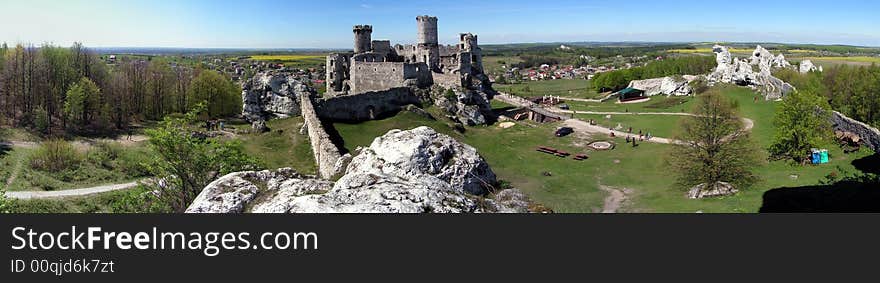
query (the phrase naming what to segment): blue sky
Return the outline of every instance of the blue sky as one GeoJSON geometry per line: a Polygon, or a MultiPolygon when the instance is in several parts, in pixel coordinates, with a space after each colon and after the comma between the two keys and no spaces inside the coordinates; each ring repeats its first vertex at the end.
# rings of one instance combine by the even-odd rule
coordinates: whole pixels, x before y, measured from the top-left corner
{"type": "Polygon", "coordinates": [[[723,1],[638,1],[510,0],[433,1],[415,0],[401,1],[379,0],[315,0],[311,1],[277,0],[114,0],[0,0],[0,41],[40,43],[47,42],[64,45],[77,41],[96,47],[216,47],[239,48],[351,48],[351,26],[357,24],[373,24],[373,39],[389,39],[394,42],[411,43],[416,39],[415,15],[427,14],[439,17],[440,41],[454,43],[458,32],[471,32],[479,35],[481,43],[549,42],[572,41],[747,41],[865,45],[880,46],[880,3],[873,1],[836,0],[764,1],[743,0],[723,1]]]}

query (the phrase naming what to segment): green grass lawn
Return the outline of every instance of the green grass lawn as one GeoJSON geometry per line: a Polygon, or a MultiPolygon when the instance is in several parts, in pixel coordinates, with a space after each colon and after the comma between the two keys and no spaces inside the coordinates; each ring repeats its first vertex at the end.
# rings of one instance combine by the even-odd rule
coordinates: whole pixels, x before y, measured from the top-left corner
{"type": "Polygon", "coordinates": [[[293,168],[299,172],[305,174],[316,174],[316,166],[307,135],[300,135],[299,131],[303,124],[303,120],[300,116],[294,118],[269,120],[266,125],[272,130],[268,133],[243,135],[241,139],[245,147],[246,152],[262,160],[267,168],[274,169],[288,167],[293,168]]]}
{"type": "MultiPolygon", "coordinates": [[[[838,147],[828,147],[832,155],[832,164],[818,166],[800,166],[781,161],[755,163],[754,171],[762,180],[734,196],[702,200],[685,199],[685,189],[675,187],[675,176],[670,172],[666,157],[670,154],[671,146],[658,144],[642,143],[637,147],[623,145],[623,138],[617,138],[618,147],[612,151],[588,152],[584,146],[591,140],[607,140],[605,136],[574,135],[558,139],[552,135],[559,123],[540,125],[522,122],[510,129],[503,129],[493,126],[472,127],[464,134],[453,133],[442,121],[430,121],[408,113],[402,113],[394,117],[379,121],[372,121],[359,124],[335,124],[336,129],[346,141],[346,148],[352,149],[360,145],[367,145],[376,137],[394,128],[408,129],[423,125],[430,126],[476,148],[489,163],[500,179],[508,181],[537,201],[559,212],[595,212],[601,208],[607,193],[600,189],[600,185],[629,189],[633,192],[624,206],[624,211],[643,212],[757,212],[761,205],[763,193],[773,188],[815,185],[831,173],[839,170],[855,172],[852,161],[873,154],[867,151],[845,155],[838,147]],[[578,162],[571,159],[563,159],[534,151],[536,146],[550,146],[574,153],[589,153],[590,159],[578,162]],[[550,172],[552,176],[546,177],[543,172],[550,172]]],[[[753,139],[762,149],[771,143],[775,128],[772,123],[774,110],[778,102],[754,101],[754,93],[749,89],[730,86],[720,86],[722,93],[738,102],[741,114],[754,120],[753,139]]],[[[618,117],[619,121],[655,128],[652,132],[658,135],[675,132],[678,117],[654,116],[618,117]]],[[[674,109],[681,107],[689,111],[692,99],[685,99],[685,105],[677,104],[674,109]]],[[[659,111],[664,109],[646,108],[651,102],[635,109],[659,111]]],[[[506,107],[502,104],[492,104],[496,107],[506,107]]]]}
{"type": "Polygon", "coordinates": [[[590,99],[602,96],[590,87],[590,81],[577,79],[571,80],[555,80],[533,81],[527,81],[515,84],[498,84],[492,85],[496,90],[518,96],[528,97],[550,95],[555,96],[581,98],[590,99]]]}

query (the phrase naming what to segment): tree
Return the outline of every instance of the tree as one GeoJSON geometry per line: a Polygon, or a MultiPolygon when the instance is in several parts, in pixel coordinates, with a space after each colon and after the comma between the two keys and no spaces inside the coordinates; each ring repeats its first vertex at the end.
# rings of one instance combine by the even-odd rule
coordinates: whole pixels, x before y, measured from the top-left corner
{"type": "Polygon", "coordinates": [[[83,77],[78,82],[73,84],[68,91],[64,109],[65,114],[71,121],[75,121],[82,125],[86,125],[90,123],[92,119],[102,108],[99,102],[100,90],[96,84],[87,78],[83,77]]]}
{"type": "Polygon", "coordinates": [[[818,147],[830,138],[831,128],[829,117],[830,106],[818,95],[810,91],[796,91],[786,96],[775,114],[774,123],[777,129],[773,142],[769,149],[772,158],[789,159],[802,163],[806,162],[810,149],[818,147]]]}
{"type": "Polygon", "coordinates": [[[744,188],[753,184],[757,179],[750,169],[757,161],[756,150],[750,139],[749,132],[744,129],[742,123],[737,117],[735,111],[736,105],[724,97],[716,91],[709,91],[699,96],[694,112],[695,116],[685,118],[681,126],[682,134],[677,138],[686,142],[675,145],[670,158],[670,164],[677,174],[677,181],[680,186],[688,188],[701,184],[714,184],[718,182],[728,182],[740,188],[744,188]]]}
{"type": "Polygon", "coordinates": [[[189,91],[189,95],[192,101],[207,103],[207,112],[209,116],[213,117],[234,115],[240,113],[242,108],[241,92],[240,88],[236,87],[228,78],[215,71],[201,71],[192,82],[189,91]]]}
{"type": "Polygon", "coordinates": [[[182,118],[174,118],[166,117],[158,128],[147,130],[151,147],[158,154],[150,164],[149,171],[161,181],[159,185],[154,185],[157,200],[171,208],[175,212],[183,212],[191,203],[204,187],[217,178],[233,172],[259,169],[258,161],[247,155],[240,142],[211,139],[193,133],[189,126],[197,121],[198,115],[204,112],[206,108],[205,104],[200,104],[182,118]]]}

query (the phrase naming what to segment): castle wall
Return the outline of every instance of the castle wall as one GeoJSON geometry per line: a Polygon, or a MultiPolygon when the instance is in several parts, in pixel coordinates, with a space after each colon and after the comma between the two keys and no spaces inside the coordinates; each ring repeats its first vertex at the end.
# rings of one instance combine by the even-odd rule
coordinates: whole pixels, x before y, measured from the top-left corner
{"type": "Polygon", "coordinates": [[[322,119],[328,119],[332,121],[348,121],[353,122],[373,120],[377,117],[395,113],[401,110],[403,106],[411,104],[420,104],[422,100],[409,88],[394,88],[389,90],[368,92],[357,95],[328,98],[319,100],[317,111],[317,115],[322,119]]]}
{"type": "Polygon", "coordinates": [[[341,157],[339,150],[330,138],[323,126],[308,94],[304,93],[300,95],[302,116],[307,130],[314,157],[318,167],[319,176],[324,179],[331,179],[339,173],[336,166],[337,162],[341,157]]]}
{"type": "Polygon", "coordinates": [[[404,75],[404,63],[394,62],[366,62],[352,61],[351,74],[351,78],[350,82],[352,94],[361,93],[371,91],[385,90],[403,85],[405,80],[404,75]]]}

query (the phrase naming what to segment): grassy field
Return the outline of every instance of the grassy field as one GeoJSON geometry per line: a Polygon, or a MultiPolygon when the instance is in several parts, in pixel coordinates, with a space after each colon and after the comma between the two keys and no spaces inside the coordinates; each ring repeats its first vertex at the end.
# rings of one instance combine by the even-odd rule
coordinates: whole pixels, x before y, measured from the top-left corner
{"type": "Polygon", "coordinates": [[[316,174],[316,166],[309,142],[308,137],[304,135],[300,135],[299,131],[303,124],[303,120],[300,116],[295,118],[269,120],[266,125],[271,129],[271,132],[260,134],[249,134],[241,136],[246,152],[262,160],[267,168],[274,169],[288,167],[294,168],[299,172],[305,174],[316,174]]]}
{"type": "Polygon", "coordinates": [[[590,81],[584,80],[575,80],[556,80],[530,81],[514,84],[497,84],[492,86],[497,90],[515,95],[527,97],[549,95],[566,97],[583,98],[590,99],[602,96],[591,88],[590,81]]]}
{"type": "MultiPolygon", "coordinates": [[[[423,125],[428,125],[478,149],[500,178],[510,182],[536,200],[558,212],[594,212],[600,209],[607,194],[600,186],[630,189],[631,193],[624,205],[625,212],[757,212],[761,205],[763,193],[771,188],[792,187],[816,184],[830,173],[838,170],[855,171],[851,161],[873,154],[866,151],[845,155],[839,148],[831,147],[832,164],[820,166],[801,166],[779,161],[762,161],[753,168],[761,179],[759,183],[734,196],[703,200],[689,200],[684,197],[684,189],[674,187],[675,177],[669,172],[666,158],[672,146],[658,144],[642,143],[637,147],[623,145],[623,137],[615,140],[619,146],[612,151],[588,152],[585,145],[594,140],[607,140],[606,136],[590,136],[580,133],[559,139],[551,135],[559,123],[539,125],[525,122],[506,130],[491,126],[469,128],[465,134],[452,133],[444,122],[426,120],[416,115],[404,113],[391,118],[352,125],[335,124],[336,129],[345,140],[347,149],[369,144],[375,137],[395,128],[408,129],[423,125]],[[536,146],[550,146],[574,153],[588,153],[591,159],[580,162],[539,153],[534,150],[536,146]],[[552,176],[543,176],[548,171],[552,176]]],[[[754,101],[754,92],[744,88],[724,86],[720,88],[725,95],[737,101],[742,115],[754,120],[753,140],[764,149],[770,143],[775,129],[772,122],[776,102],[754,101]]],[[[623,122],[643,125],[654,128],[657,136],[666,131],[674,132],[677,117],[659,121],[653,116],[618,118],[623,122]]],[[[507,107],[503,104],[492,104],[497,107],[507,107]]],[[[684,105],[689,109],[690,99],[684,105]]]]}
{"type": "Polygon", "coordinates": [[[323,64],[325,64],[326,55],[320,54],[292,54],[288,55],[257,55],[249,57],[254,60],[263,61],[275,62],[284,64],[286,67],[299,68],[309,68],[318,67],[323,64]]]}
{"type": "Polygon", "coordinates": [[[143,178],[147,173],[143,164],[147,162],[145,158],[151,155],[144,141],[128,145],[120,145],[115,143],[109,151],[100,150],[96,147],[81,143],[76,143],[74,147],[80,159],[79,163],[71,168],[59,171],[49,171],[33,168],[30,161],[40,148],[20,147],[14,147],[0,152],[0,176],[5,181],[1,185],[9,191],[27,191],[42,190],[46,191],[74,189],[88,187],[128,182],[143,178]]]}

